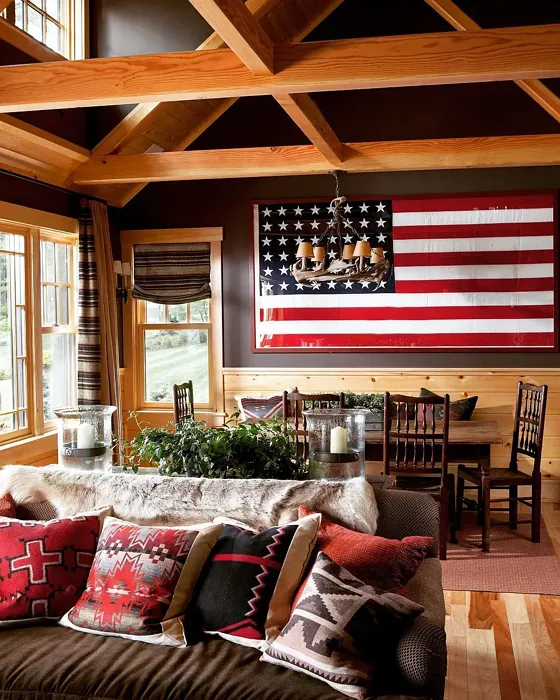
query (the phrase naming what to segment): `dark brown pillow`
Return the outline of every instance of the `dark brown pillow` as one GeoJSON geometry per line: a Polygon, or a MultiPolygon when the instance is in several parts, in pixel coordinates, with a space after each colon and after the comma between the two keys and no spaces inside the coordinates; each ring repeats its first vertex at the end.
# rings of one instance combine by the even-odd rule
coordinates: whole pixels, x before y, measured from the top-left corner
{"type": "MultiPolygon", "coordinates": [[[[473,396],[450,402],[450,420],[455,421],[463,421],[470,420],[474,411],[478,400],[478,396],[473,396]]],[[[420,393],[420,397],[430,397],[441,398],[439,395],[425,388],[421,388],[420,393]]],[[[436,409],[436,419],[441,420],[443,416],[443,407],[438,406],[436,409]]]]}

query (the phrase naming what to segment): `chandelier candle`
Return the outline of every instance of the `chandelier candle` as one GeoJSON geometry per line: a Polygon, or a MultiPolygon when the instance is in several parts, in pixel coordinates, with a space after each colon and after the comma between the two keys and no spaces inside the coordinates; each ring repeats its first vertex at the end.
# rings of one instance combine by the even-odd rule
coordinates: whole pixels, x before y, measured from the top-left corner
{"type": "Polygon", "coordinates": [[[359,409],[314,409],[304,412],[307,428],[309,444],[309,478],[314,479],[330,479],[337,480],[363,476],[365,468],[365,420],[369,410],[359,409]]]}

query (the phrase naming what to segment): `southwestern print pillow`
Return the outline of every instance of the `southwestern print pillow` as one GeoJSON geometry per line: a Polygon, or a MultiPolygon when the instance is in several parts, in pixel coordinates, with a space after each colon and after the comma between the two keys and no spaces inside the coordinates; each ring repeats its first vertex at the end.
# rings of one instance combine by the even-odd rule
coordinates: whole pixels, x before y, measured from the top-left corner
{"type": "Polygon", "coordinates": [[[374,662],[380,651],[399,635],[425,608],[399,595],[376,590],[365,584],[320,551],[300,599],[290,619],[278,637],[261,657],[262,661],[289,668],[322,680],[343,694],[362,700],[367,696],[375,671],[374,662]]]}
{"type": "Polygon", "coordinates": [[[274,395],[266,398],[261,398],[237,396],[235,397],[243,421],[251,421],[270,420],[274,418],[282,418],[283,414],[283,396],[274,395]]]}
{"type": "Polygon", "coordinates": [[[17,518],[16,514],[15,503],[13,498],[10,494],[6,494],[0,498],[0,518],[4,517],[11,518],[17,518]]]}
{"type": "Polygon", "coordinates": [[[61,625],[85,632],[127,638],[159,645],[186,646],[182,618],[199,574],[222,529],[222,525],[176,527],[142,526],[110,517],[106,519],[84,593],[69,613],[60,621],[61,625]]]}
{"type": "Polygon", "coordinates": [[[264,647],[277,636],[289,618],[291,602],[307,565],[315,544],[321,515],[316,514],[287,525],[272,527],[258,534],[242,523],[225,519],[224,529],[208,561],[187,614],[188,625],[206,633],[216,634],[237,643],[258,648],[264,647]]]}
{"type": "Polygon", "coordinates": [[[108,510],[44,522],[0,518],[0,625],[12,625],[25,620],[58,620],[74,606],[85,589],[88,576],[94,557],[103,516],[108,510]]]}

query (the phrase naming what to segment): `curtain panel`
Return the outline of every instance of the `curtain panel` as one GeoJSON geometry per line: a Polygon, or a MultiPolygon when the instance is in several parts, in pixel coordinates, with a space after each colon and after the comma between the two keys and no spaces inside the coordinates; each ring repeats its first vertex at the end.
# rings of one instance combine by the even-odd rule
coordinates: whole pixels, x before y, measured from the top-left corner
{"type": "Polygon", "coordinates": [[[106,204],[94,201],[83,200],[79,224],[79,287],[78,310],[78,404],[83,405],[113,405],[117,407],[115,427],[120,434],[121,423],[120,380],[118,360],[118,339],[117,312],[112,253],[106,204]]]}
{"type": "Polygon", "coordinates": [[[174,244],[136,244],[133,248],[133,289],[132,294],[134,298],[160,304],[182,304],[211,298],[210,275],[210,243],[176,243],[174,244]]]}

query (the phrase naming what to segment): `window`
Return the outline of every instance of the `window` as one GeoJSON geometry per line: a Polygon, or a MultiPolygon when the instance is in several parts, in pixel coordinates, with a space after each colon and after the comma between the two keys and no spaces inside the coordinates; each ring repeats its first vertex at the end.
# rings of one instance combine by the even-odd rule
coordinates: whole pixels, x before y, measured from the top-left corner
{"type": "Polygon", "coordinates": [[[75,313],[76,304],[75,293],[75,243],[43,236],[40,243],[41,253],[41,290],[43,389],[43,416],[45,423],[55,418],[54,409],[75,404],[77,400],[76,391],[77,370],[76,366],[77,346],[76,340],[77,332],[75,313]]]}
{"type": "Polygon", "coordinates": [[[80,59],[86,57],[85,44],[85,24],[87,13],[87,0],[16,0],[5,11],[5,16],[7,20],[56,52],[70,59],[80,59]]]}
{"type": "Polygon", "coordinates": [[[14,437],[25,433],[28,426],[28,395],[27,391],[28,349],[28,313],[26,289],[26,272],[27,242],[25,236],[15,230],[4,227],[0,232],[0,439],[6,435],[14,437]]]}
{"type": "Polygon", "coordinates": [[[124,342],[123,409],[128,410],[142,410],[154,413],[147,419],[154,423],[158,414],[163,421],[170,420],[159,412],[172,412],[172,386],[189,380],[193,381],[195,409],[200,413],[218,413],[223,410],[221,323],[221,229],[178,229],[154,231],[123,231],[121,237],[124,262],[132,262],[133,245],[141,243],[151,244],[155,243],[210,242],[212,298],[185,304],[167,305],[131,299],[124,305],[124,342]]]}
{"type": "Polygon", "coordinates": [[[140,301],[142,308],[142,320],[139,326],[140,345],[142,349],[144,386],[144,405],[172,403],[172,386],[191,379],[193,383],[195,405],[202,407],[210,407],[210,358],[211,337],[210,300],[204,300],[195,303],[169,306],[140,301]]]}
{"type": "Polygon", "coordinates": [[[41,434],[52,427],[53,409],[76,402],[76,356],[75,281],[76,237],[0,222],[0,443],[34,434],[41,434]]]}

